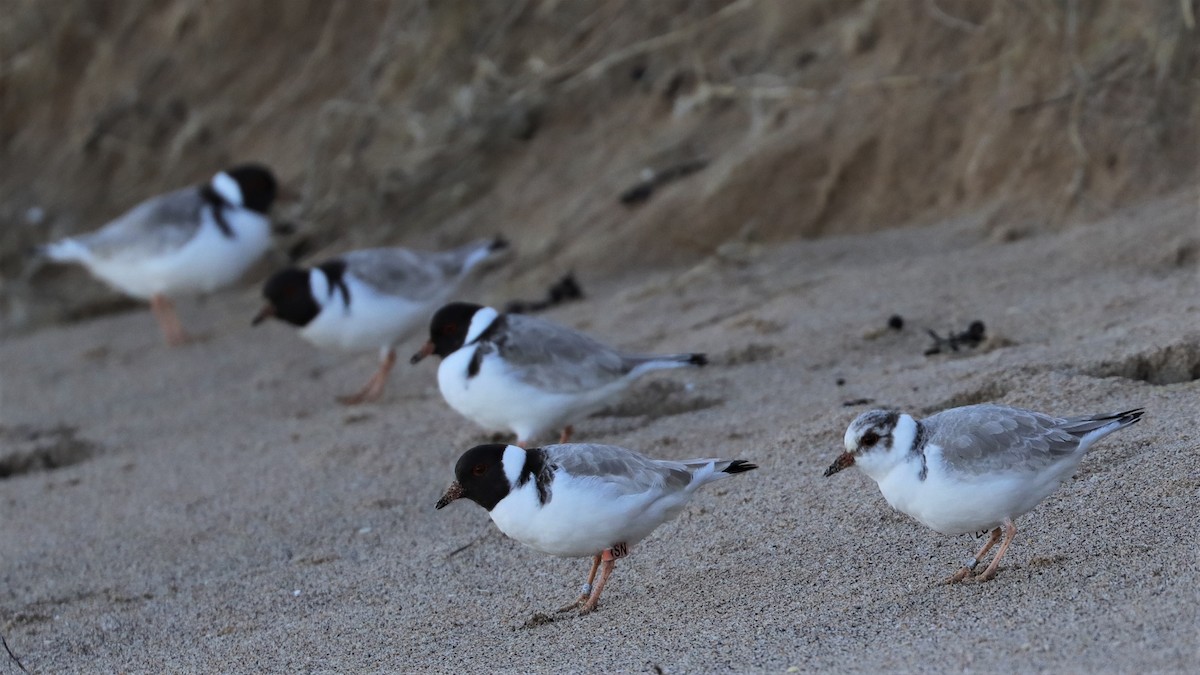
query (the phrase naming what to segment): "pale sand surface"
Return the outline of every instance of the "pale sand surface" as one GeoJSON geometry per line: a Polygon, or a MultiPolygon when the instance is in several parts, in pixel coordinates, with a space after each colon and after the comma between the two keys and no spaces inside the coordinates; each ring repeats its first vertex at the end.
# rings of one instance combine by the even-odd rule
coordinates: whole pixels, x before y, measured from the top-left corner
{"type": "MultiPolygon", "coordinates": [[[[1198,655],[1196,509],[1200,502],[1200,284],[1197,277],[1197,193],[1165,197],[1065,231],[1002,243],[972,218],[927,227],[735,250],[691,269],[632,272],[626,279],[584,280],[590,298],[548,315],[630,349],[708,351],[712,367],[650,377],[617,409],[577,425],[577,439],[619,444],[662,457],[721,455],[754,460],[762,469],[710,487],[618,565],[598,613],[526,629],[525,621],[574,597],[588,562],[546,557],[498,535],[483,510],[467,502],[433,510],[460,452],[489,437],[449,411],[436,390],[433,363],[399,367],[381,404],[347,410],[332,399],[361,385],[375,365],[373,356],[317,352],[281,323],[251,330],[257,291],[247,288],[180,306],[185,323],[212,338],[178,350],[164,348],[147,310],[49,329],[0,343],[0,422],[9,451],[37,431],[67,425],[95,451],[84,462],[0,480],[0,618],[7,641],[33,672],[592,672],[817,671],[1162,672],[1194,668],[1198,655]],[[1147,407],[1145,421],[1098,444],[1073,480],[1017,524],[1021,531],[993,583],[939,584],[980,542],[970,536],[939,536],[889,509],[873,483],[857,470],[822,479],[849,421],[867,406],[843,406],[858,397],[920,413],[971,402],[996,401],[1065,415],[1147,407]],[[926,329],[959,329],[983,319],[996,341],[963,355],[925,357],[926,329]],[[902,333],[883,328],[893,312],[908,321],[902,333]]],[[[471,293],[498,302],[481,283],[471,293]]]]}

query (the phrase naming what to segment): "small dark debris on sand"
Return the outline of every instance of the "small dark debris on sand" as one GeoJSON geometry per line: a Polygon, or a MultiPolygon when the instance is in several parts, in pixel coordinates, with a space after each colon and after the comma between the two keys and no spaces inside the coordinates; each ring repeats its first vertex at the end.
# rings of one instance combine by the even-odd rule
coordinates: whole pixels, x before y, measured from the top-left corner
{"type": "Polygon", "coordinates": [[[857,399],[848,400],[843,402],[843,407],[852,407],[862,405],[867,405],[873,403],[875,399],[867,398],[861,398],[857,399]]]}
{"type": "Polygon", "coordinates": [[[573,273],[569,273],[548,289],[546,299],[533,301],[519,300],[514,300],[507,303],[504,309],[505,313],[516,313],[520,314],[540,312],[563,303],[581,299],[584,297],[581,287],[575,278],[573,273]]]}
{"type": "Polygon", "coordinates": [[[554,623],[556,618],[548,614],[540,612],[535,612],[530,618],[526,620],[522,626],[523,629],[528,629],[554,623]]]}
{"type": "Polygon", "coordinates": [[[955,334],[951,334],[944,337],[940,336],[931,329],[927,331],[935,342],[923,354],[927,356],[938,354],[946,351],[958,352],[960,347],[975,348],[985,340],[985,324],[981,321],[977,320],[972,322],[965,331],[955,334]]]}
{"type": "Polygon", "coordinates": [[[903,330],[904,326],[904,318],[898,314],[895,314],[888,318],[888,327],[897,331],[903,330]]]}
{"type": "Polygon", "coordinates": [[[289,262],[296,263],[309,255],[315,250],[315,246],[313,242],[310,238],[304,237],[298,240],[288,247],[286,253],[289,262]]]}
{"type": "Polygon", "coordinates": [[[649,200],[657,188],[703,169],[707,166],[707,160],[699,159],[684,162],[658,170],[647,169],[640,181],[623,192],[619,198],[620,203],[631,207],[649,200]]]}

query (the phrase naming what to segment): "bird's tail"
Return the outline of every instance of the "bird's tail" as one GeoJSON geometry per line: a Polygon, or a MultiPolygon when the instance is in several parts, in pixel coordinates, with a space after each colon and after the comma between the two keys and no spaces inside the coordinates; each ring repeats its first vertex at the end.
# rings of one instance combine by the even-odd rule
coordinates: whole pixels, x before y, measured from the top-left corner
{"type": "Polygon", "coordinates": [[[693,471],[693,481],[699,485],[726,478],[732,475],[749,471],[758,468],[757,465],[745,460],[732,460],[715,458],[683,460],[683,463],[693,471]]]}
{"type": "Polygon", "coordinates": [[[477,240],[460,248],[456,251],[463,255],[461,271],[465,273],[484,261],[498,256],[509,248],[509,242],[502,237],[498,236],[492,239],[477,240]]]}
{"type": "Polygon", "coordinates": [[[1116,413],[1067,418],[1060,429],[1081,439],[1080,445],[1088,445],[1107,435],[1136,423],[1140,421],[1145,411],[1144,407],[1116,413]]]}
{"type": "Polygon", "coordinates": [[[630,373],[637,376],[650,371],[691,366],[704,366],[708,364],[707,356],[702,353],[682,353],[678,354],[641,356],[626,356],[627,362],[630,366],[630,373]]]}
{"type": "Polygon", "coordinates": [[[33,252],[37,255],[56,262],[72,262],[81,261],[87,258],[89,254],[87,248],[74,239],[68,238],[60,241],[36,247],[33,252]]]}

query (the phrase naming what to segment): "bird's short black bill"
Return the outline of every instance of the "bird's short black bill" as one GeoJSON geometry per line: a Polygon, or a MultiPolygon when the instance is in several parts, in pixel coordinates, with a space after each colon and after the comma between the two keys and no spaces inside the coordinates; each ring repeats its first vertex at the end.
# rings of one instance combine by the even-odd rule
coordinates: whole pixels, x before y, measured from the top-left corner
{"type": "Polygon", "coordinates": [[[835,460],[824,473],[824,477],[828,477],[833,475],[854,464],[854,457],[851,453],[847,452],[837,457],[835,460]]]}
{"type": "Polygon", "coordinates": [[[464,490],[462,485],[456,481],[451,483],[434,507],[439,510],[463,496],[464,490]]]}
{"type": "Polygon", "coordinates": [[[268,318],[269,318],[275,315],[275,308],[271,305],[268,304],[261,309],[252,321],[252,326],[257,326],[268,318]]]}
{"type": "Polygon", "coordinates": [[[416,364],[426,357],[433,353],[435,347],[434,342],[430,341],[425,343],[419,351],[410,358],[410,364],[416,364]]]}

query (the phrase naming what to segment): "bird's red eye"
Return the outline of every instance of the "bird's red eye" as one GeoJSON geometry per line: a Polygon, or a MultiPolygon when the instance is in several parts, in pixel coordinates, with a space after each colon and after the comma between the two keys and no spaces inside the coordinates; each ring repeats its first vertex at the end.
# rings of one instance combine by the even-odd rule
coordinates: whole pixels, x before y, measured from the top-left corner
{"type": "Polygon", "coordinates": [[[486,465],[478,464],[473,467],[472,472],[473,476],[482,476],[486,471],[486,465]]]}
{"type": "Polygon", "coordinates": [[[448,323],[443,328],[443,333],[446,335],[454,335],[457,331],[457,326],[453,323],[448,323]]]}
{"type": "Polygon", "coordinates": [[[863,436],[861,440],[861,445],[864,447],[871,447],[875,445],[879,440],[879,436],[873,432],[869,432],[863,436]]]}

